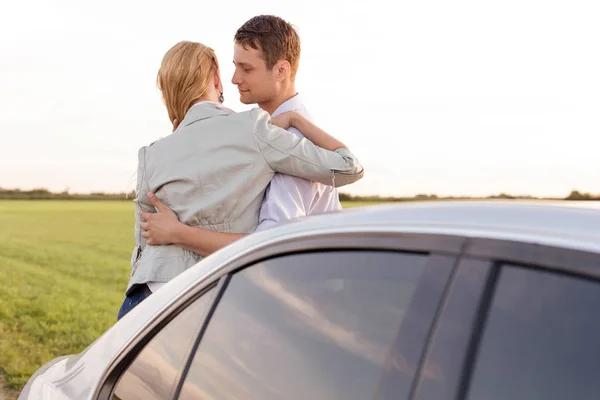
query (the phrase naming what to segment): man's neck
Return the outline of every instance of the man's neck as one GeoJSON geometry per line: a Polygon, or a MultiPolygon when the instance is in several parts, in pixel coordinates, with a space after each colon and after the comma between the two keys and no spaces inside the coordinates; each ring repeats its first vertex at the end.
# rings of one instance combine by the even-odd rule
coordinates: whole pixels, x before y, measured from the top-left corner
{"type": "Polygon", "coordinates": [[[266,111],[270,114],[273,114],[277,109],[281,105],[296,95],[297,93],[294,86],[293,86],[288,89],[284,91],[280,94],[274,98],[266,102],[258,103],[258,106],[262,109],[266,111]]]}

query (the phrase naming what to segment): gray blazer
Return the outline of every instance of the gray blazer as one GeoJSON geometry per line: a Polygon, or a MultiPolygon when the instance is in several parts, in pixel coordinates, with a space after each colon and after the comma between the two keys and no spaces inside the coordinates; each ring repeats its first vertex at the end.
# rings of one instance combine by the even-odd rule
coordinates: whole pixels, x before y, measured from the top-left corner
{"type": "Polygon", "coordinates": [[[246,112],[236,113],[215,103],[201,103],[192,107],[174,133],[139,150],[135,207],[135,247],[131,258],[132,270],[127,292],[135,285],[152,281],[167,282],[200,260],[200,256],[177,245],[147,245],[141,234],[139,211],[156,212],[145,194],[150,191],[175,212],[180,221],[188,225],[223,232],[249,233],[254,231],[258,224],[259,213],[265,190],[275,172],[279,172],[338,187],[352,183],[362,178],[365,171],[355,157],[346,149],[339,149],[334,152],[317,147],[311,142],[269,123],[270,117],[268,113],[258,108],[246,112]]]}

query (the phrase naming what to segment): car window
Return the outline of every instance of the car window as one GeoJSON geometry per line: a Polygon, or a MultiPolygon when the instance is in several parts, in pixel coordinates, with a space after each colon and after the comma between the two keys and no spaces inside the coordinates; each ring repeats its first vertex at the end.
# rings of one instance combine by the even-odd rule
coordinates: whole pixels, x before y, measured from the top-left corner
{"type": "Polygon", "coordinates": [[[498,400],[503,399],[519,400],[542,399],[585,399],[600,398],[600,346],[598,342],[600,335],[600,283],[562,274],[505,265],[501,270],[497,287],[494,294],[475,363],[468,395],[468,399],[498,400]]]}
{"type": "Polygon", "coordinates": [[[181,373],[191,351],[194,342],[199,332],[215,289],[211,289],[184,309],[149,341],[136,357],[120,378],[113,393],[112,400],[159,400],[172,398],[181,373]]]}
{"type": "MultiPolygon", "coordinates": [[[[385,398],[380,393],[387,392],[378,386],[384,381],[391,381],[387,375],[391,371],[412,379],[415,370],[408,366],[402,355],[393,350],[394,343],[428,258],[424,255],[377,251],[333,252],[289,255],[259,263],[233,275],[201,341],[183,385],[179,399],[284,399],[320,400],[385,398]]],[[[389,398],[399,399],[398,393],[392,393],[389,398]]]]}

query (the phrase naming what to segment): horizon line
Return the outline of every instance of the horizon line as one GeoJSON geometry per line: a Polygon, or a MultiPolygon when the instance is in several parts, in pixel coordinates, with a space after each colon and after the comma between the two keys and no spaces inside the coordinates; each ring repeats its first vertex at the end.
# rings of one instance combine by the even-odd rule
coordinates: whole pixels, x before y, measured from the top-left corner
{"type": "MultiPolygon", "coordinates": [[[[419,193],[411,195],[399,196],[386,196],[378,194],[360,195],[355,195],[343,192],[339,192],[340,198],[344,197],[352,199],[368,199],[372,198],[379,199],[473,199],[500,198],[564,200],[577,195],[580,199],[600,200],[600,193],[592,193],[574,189],[565,196],[538,196],[527,194],[511,194],[507,192],[503,192],[477,196],[473,195],[451,195],[443,196],[432,193],[419,193]]],[[[135,194],[135,190],[128,192],[107,192],[101,191],[79,192],[71,192],[68,190],[55,192],[45,188],[24,189],[18,188],[11,188],[11,189],[0,187],[0,193],[5,192],[36,193],[47,193],[53,195],[82,196],[104,196],[111,197],[123,195],[126,199],[131,193],[135,194]]]]}

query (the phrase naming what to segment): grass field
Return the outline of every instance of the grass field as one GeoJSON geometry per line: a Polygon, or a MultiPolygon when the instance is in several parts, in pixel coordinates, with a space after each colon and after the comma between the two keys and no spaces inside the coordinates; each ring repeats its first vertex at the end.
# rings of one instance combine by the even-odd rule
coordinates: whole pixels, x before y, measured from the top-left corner
{"type": "Polygon", "coordinates": [[[133,243],[132,227],[133,211],[131,202],[12,201],[2,201],[0,207],[0,366],[5,372],[5,386],[20,388],[38,367],[55,356],[77,352],[83,349],[114,323],[128,277],[128,263],[133,243]]]}
{"type": "MultiPolygon", "coordinates": [[[[133,244],[133,204],[128,201],[0,201],[0,368],[5,374],[5,386],[20,389],[32,373],[43,364],[56,356],[79,352],[91,343],[115,322],[129,275],[129,261],[133,244]]],[[[345,203],[343,207],[362,206],[372,203],[345,203]]]]}

